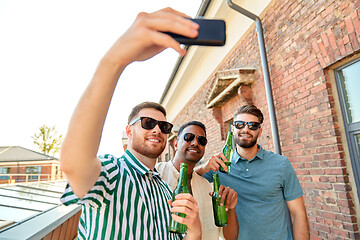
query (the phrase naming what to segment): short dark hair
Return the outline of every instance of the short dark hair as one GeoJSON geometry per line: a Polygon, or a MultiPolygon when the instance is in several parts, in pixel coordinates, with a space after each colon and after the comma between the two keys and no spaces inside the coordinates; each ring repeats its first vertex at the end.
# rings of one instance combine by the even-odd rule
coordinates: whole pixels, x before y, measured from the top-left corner
{"type": "Polygon", "coordinates": [[[193,125],[201,127],[204,131],[206,137],[206,128],[204,124],[198,121],[190,121],[186,123],[181,126],[178,131],[177,136],[177,138],[178,140],[181,135],[184,129],[188,126],[193,125]]]}
{"type": "Polygon", "coordinates": [[[157,110],[161,112],[166,116],[166,111],[164,107],[158,103],[152,102],[150,102],[146,101],[148,102],[143,102],[139,104],[134,107],[133,108],[129,116],[128,117],[128,124],[133,120],[135,116],[137,116],[139,112],[143,109],[147,109],[148,108],[157,110]]]}
{"type": "Polygon", "coordinates": [[[237,115],[245,113],[246,114],[250,114],[256,116],[261,124],[263,123],[263,119],[264,119],[263,115],[260,109],[253,105],[245,105],[241,107],[234,113],[233,118],[234,118],[234,120],[237,115]]]}

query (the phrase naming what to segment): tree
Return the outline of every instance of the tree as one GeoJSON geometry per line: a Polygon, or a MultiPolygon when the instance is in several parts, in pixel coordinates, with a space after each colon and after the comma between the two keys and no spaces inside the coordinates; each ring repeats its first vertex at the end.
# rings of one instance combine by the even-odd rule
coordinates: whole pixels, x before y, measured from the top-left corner
{"type": "Polygon", "coordinates": [[[49,127],[45,125],[43,125],[39,128],[40,132],[40,133],[36,134],[36,133],[31,137],[34,139],[33,143],[37,145],[39,147],[40,151],[46,155],[50,155],[52,153],[51,157],[52,156],[53,156],[60,151],[60,146],[64,137],[60,134],[59,136],[57,129],[56,131],[55,126],[49,127]]]}

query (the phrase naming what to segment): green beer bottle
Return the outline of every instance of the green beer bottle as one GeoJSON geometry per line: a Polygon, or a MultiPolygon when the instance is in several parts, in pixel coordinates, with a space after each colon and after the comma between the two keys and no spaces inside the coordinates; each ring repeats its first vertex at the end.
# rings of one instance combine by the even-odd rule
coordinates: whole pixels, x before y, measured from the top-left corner
{"type": "MultiPolygon", "coordinates": [[[[174,202],[175,201],[175,197],[177,194],[184,193],[189,193],[189,190],[187,184],[188,165],[185,163],[181,163],[180,169],[180,173],[177,187],[175,189],[172,196],[172,201],[174,202]]],[[[168,230],[171,232],[183,234],[187,231],[187,227],[185,224],[181,224],[170,218],[170,221],[168,230]]],[[[187,215],[183,213],[174,213],[177,215],[181,217],[185,217],[187,215]]]]}
{"type": "Polygon", "coordinates": [[[228,171],[224,171],[226,170],[222,167],[220,167],[220,172],[227,173],[231,172],[230,171],[230,167],[232,159],[233,152],[232,141],[233,137],[233,133],[230,131],[229,131],[227,136],[226,143],[222,150],[224,155],[227,159],[227,161],[223,160],[225,164],[228,168],[228,171]]]}
{"type": "Polygon", "coordinates": [[[221,227],[226,226],[228,223],[227,213],[225,209],[226,209],[226,203],[225,201],[223,206],[220,206],[221,199],[219,196],[219,189],[220,185],[219,178],[218,174],[213,174],[213,180],[214,192],[212,197],[213,211],[215,224],[216,226],[221,227]]]}

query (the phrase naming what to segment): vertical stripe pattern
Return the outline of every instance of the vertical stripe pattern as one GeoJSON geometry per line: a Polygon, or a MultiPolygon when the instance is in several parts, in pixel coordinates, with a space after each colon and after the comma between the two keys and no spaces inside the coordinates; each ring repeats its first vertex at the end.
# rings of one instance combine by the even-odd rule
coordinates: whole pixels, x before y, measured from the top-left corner
{"type": "Polygon", "coordinates": [[[139,161],[127,150],[124,155],[118,159],[111,155],[104,155],[100,157],[102,166],[100,175],[96,183],[83,199],[79,199],[72,191],[71,186],[67,186],[61,200],[65,205],[76,204],[82,204],[82,212],[79,224],[78,235],[79,239],[151,239],[156,240],[171,239],[182,239],[183,236],[173,234],[168,232],[168,226],[170,215],[170,209],[167,200],[171,198],[172,191],[168,185],[162,181],[158,172],[154,172],[149,169],[139,161]]]}

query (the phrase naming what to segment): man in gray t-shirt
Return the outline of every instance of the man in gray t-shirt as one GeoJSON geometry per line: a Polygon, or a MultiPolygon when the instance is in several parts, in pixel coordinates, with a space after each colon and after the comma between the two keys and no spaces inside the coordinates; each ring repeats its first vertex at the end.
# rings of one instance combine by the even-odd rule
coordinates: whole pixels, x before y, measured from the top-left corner
{"type": "Polygon", "coordinates": [[[304,202],[302,197],[303,192],[295,172],[288,159],[284,156],[265,150],[256,142],[262,131],[261,125],[263,121],[263,116],[260,110],[251,104],[240,108],[234,115],[234,120],[232,128],[236,145],[232,159],[231,169],[230,173],[223,173],[218,171],[220,166],[227,170],[226,166],[221,159],[226,157],[221,153],[214,156],[206,163],[196,169],[196,172],[210,181],[212,172],[219,173],[220,181],[224,186],[228,186],[233,189],[238,193],[238,202],[236,208],[237,215],[239,223],[239,239],[272,239],[276,240],[299,239],[309,239],[309,229],[304,202]],[[291,220],[288,213],[291,213],[291,220]]]}

